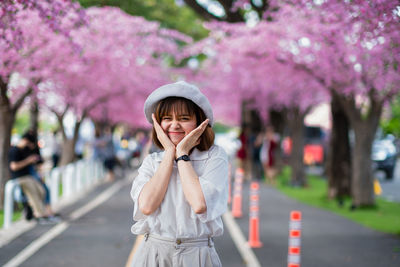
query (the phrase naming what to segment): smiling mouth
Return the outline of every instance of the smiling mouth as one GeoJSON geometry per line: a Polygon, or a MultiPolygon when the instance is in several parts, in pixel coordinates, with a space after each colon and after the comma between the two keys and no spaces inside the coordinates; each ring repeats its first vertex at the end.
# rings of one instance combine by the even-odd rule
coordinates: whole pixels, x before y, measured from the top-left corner
{"type": "Polygon", "coordinates": [[[173,135],[179,134],[183,134],[183,132],[169,132],[169,134],[175,134],[173,135]]]}

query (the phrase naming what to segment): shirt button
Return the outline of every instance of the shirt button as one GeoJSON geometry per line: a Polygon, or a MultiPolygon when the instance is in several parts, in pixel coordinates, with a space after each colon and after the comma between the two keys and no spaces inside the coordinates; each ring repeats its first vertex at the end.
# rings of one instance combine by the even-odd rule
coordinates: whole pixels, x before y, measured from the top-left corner
{"type": "Polygon", "coordinates": [[[177,239],[176,242],[179,246],[182,242],[181,239],[177,239]]]}

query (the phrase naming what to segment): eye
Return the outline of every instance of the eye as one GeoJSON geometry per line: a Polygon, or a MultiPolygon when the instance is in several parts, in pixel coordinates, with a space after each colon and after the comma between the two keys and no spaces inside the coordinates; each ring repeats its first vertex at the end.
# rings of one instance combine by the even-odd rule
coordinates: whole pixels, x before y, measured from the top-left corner
{"type": "Polygon", "coordinates": [[[189,121],[191,118],[188,116],[182,116],[180,119],[183,121],[189,121]]]}
{"type": "Polygon", "coordinates": [[[162,120],[171,120],[171,116],[164,116],[163,115],[162,120]]]}

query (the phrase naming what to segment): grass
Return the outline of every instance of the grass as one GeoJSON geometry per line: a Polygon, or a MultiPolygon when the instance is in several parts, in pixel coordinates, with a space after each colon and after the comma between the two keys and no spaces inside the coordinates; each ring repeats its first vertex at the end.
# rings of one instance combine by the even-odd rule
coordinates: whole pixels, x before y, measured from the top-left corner
{"type": "Polygon", "coordinates": [[[293,198],[303,203],[316,207],[330,211],[370,228],[386,233],[394,234],[400,236],[400,203],[390,202],[378,197],[376,200],[376,205],[371,208],[362,208],[350,211],[351,201],[350,197],[344,200],[343,206],[340,206],[337,201],[328,199],[327,194],[327,184],[326,180],[318,176],[310,175],[307,177],[308,181],[308,187],[304,188],[294,187],[289,186],[290,172],[290,168],[284,168],[278,178],[277,189],[288,196],[293,198]]]}
{"type": "MultiPolygon", "coordinates": [[[[12,222],[13,220],[13,222],[20,219],[22,215],[22,211],[14,210],[12,222]]],[[[2,228],[4,223],[4,211],[2,210],[0,210],[0,228],[2,228]]]]}

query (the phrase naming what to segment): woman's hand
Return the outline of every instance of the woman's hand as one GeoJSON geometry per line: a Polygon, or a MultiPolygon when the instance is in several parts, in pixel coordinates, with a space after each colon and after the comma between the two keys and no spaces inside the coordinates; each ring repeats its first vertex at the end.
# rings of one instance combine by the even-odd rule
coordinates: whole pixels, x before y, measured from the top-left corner
{"type": "Polygon", "coordinates": [[[177,158],[183,155],[187,155],[192,148],[196,146],[200,143],[200,137],[203,133],[208,125],[209,119],[207,119],[201,123],[198,127],[193,130],[180,141],[176,147],[176,158],[177,158]]]}
{"type": "Polygon", "coordinates": [[[156,132],[157,137],[161,144],[165,150],[175,150],[175,146],[164,131],[160,125],[157,121],[153,112],[152,116],[154,128],[156,132]]]}

